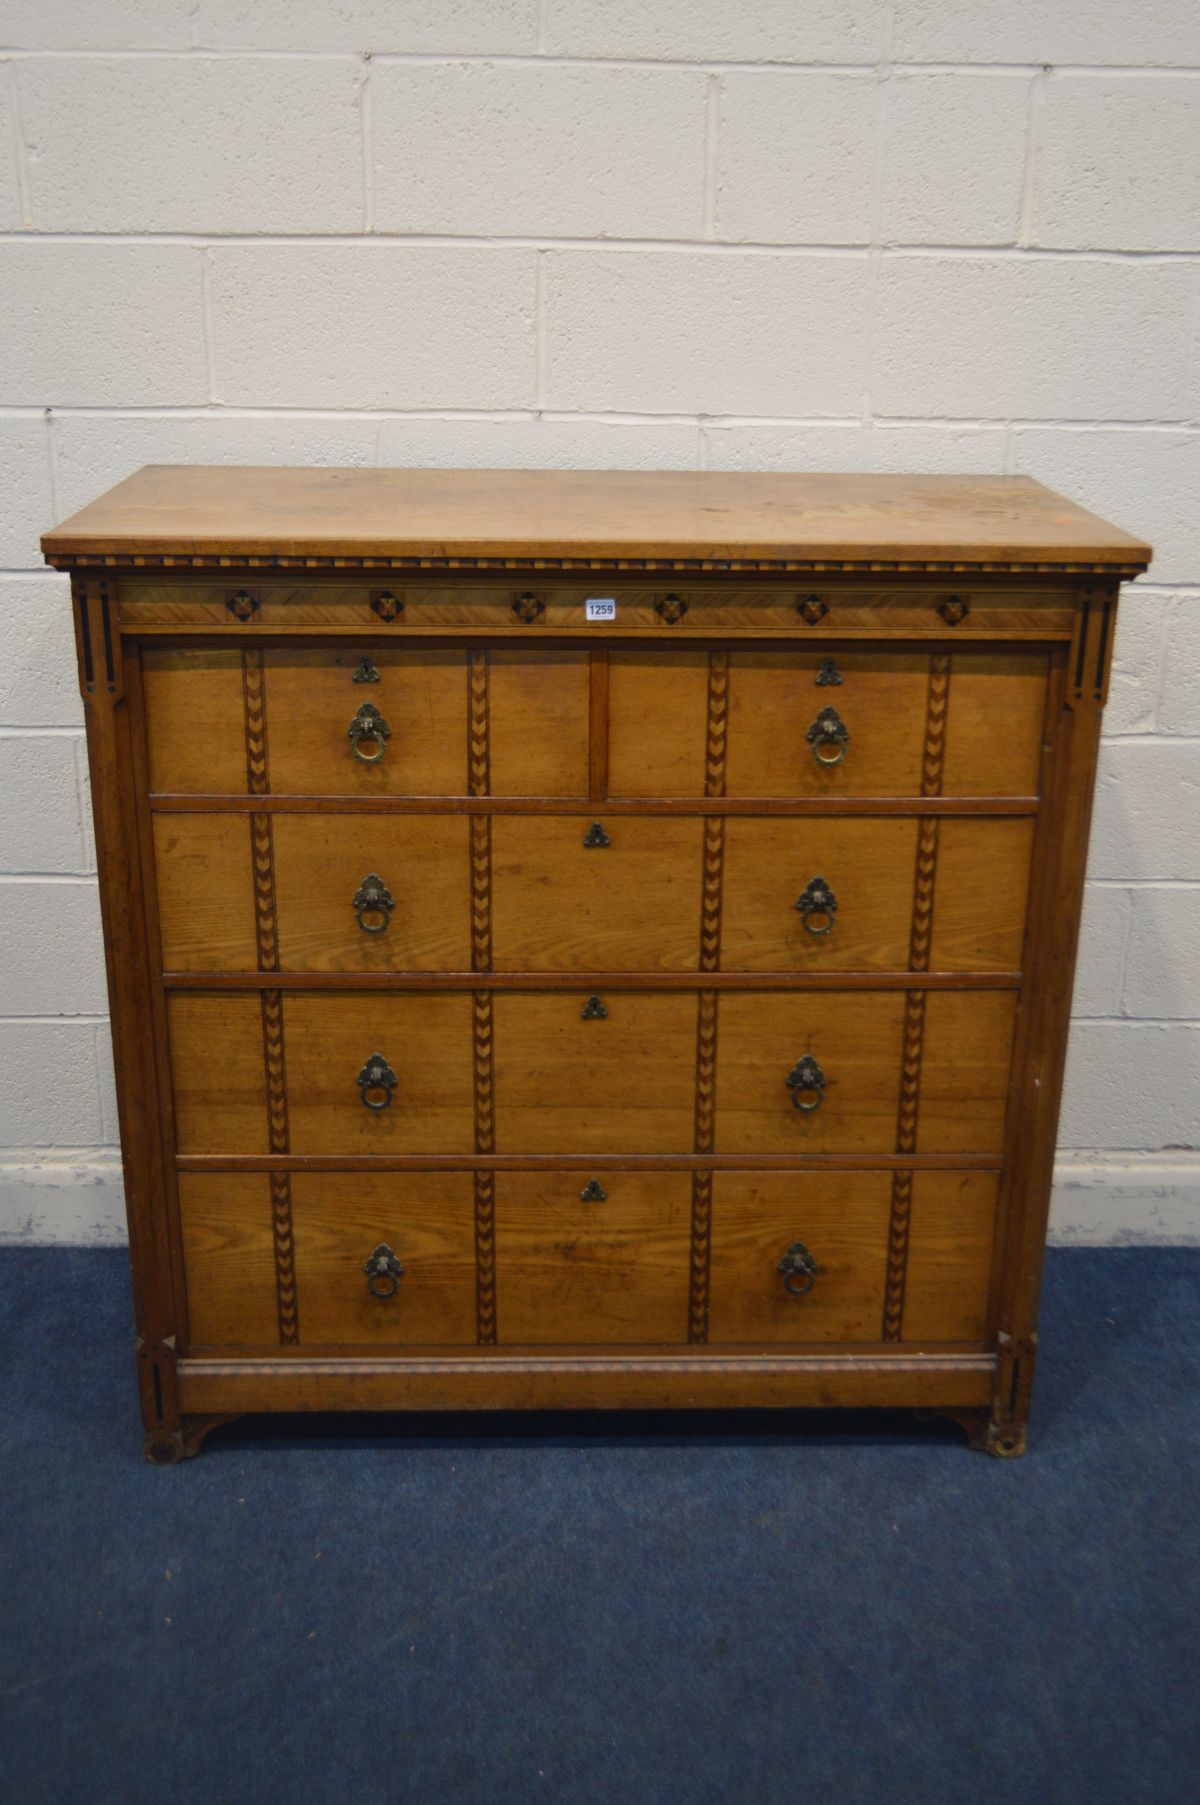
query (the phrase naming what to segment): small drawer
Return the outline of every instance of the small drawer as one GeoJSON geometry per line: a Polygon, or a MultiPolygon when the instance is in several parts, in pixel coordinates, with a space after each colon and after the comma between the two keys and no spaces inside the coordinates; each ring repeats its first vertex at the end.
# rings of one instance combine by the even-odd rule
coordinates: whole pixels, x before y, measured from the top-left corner
{"type": "Polygon", "coordinates": [[[156,812],[153,820],[163,967],[172,972],[225,972],[259,970],[262,940],[285,971],[461,971],[471,969],[469,829],[466,817],[282,812],[270,816],[268,845],[273,862],[273,889],[256,896],[256,824],[247,813],[156,812]]]}
{"type": "Polygon", "coordinates": [[[906,993],[821,991],[784,995],[723,992],[718,999],[716,1032],[715,1149],[718,1153],[895,1153],[902,1110],[913,1117],[917,1153],[999,1154],[1002,1146],[1015,1014],[1014,992],[925,992],[919,1031],[920,1063],[910,1106],[902,1095],[906,1056],[906,993]]]}
{"type": "Polygon", "coordinates": [[[461,650],[402,651],[364,646],[359,648],[266,650],[263,655],[266,702],[266,755],[269,789],[275,794],[318,795],[463,795],[467,789],[467,659],[461,650]]]}
{"type": "Polygon", "coordinates": [[[471,950],[469,824],[466,816],[280,813],[272,821],[280,966],[288,971],[469,971],[472,963],[471,950]]]}
{"type": "Polygon", "coordinates": [[[721,923],[721,968],[728,971],[908,971],[916,923],[928,919],[927,969],[938,971],[1014,972],[1020,969],[1033,832],[1032,819],[963,820],[946,817],[937,822],[927,867],[916,869],[919,822],[914,818],[834,820],[812,817],[801,819],[730,818],[725,825],[721,923]]]}
{"type": "Polygon", "coordinates": [[[498,1334],[503,1344],[679,1344],[687,1341],[692,1180],[687,1173],[611,1171],[599,1166],[595,1171],[499,1172],[495,1179],[495,1244],[498,1334]]]}
{"type": "Polygon", "coordinates": [[[168,1012],[176,1132],[180,1153],[251,1154],[286,1151],[299,1154],[470,1153],[474,1146],[474,1097],[470,994],[284,994],[280,1011],[275,994],[179,992],[169,997],[168,1012]]]}
{"type": "Polygon", "coordinates": [[[469,1173],[379,1173],[365,1182],[362,1173],[289,1174],[285,1184],[292,1228],[291,1265],[281,1304],[276,1264],[270,1179],[264,1174],[181,1174],[179,1188],[190,1346],[278,1346],[283,1331],[301,1346],[474,1345],[476,1330],[473,1179],[469,1173]]]}
{"type": "Polygon", "coordinates": [[[499,1152],[594,1153],[690,1153],[693,1145],[697,1015],[695,994],[614,991],[595,995],[576,988],[546,994],[498,993],[493,997],[496,1148],[499,1152]]]}
{"type": "Polygon", "coordinates": [[[689,797],[718,792],[740,799],[1029,796],[1038,794],[1049,654],[956,650],[936,666],[929,651],[877,651],[827,643],[819,649],[758,648],[735,643],[727,655],[684,649],[613,649],[609,661],[609,793],[614,797],[689,797]]]}
{"type": "Polygon", "coordinates": [[[889,1172],[756,1173],[717,1171],[712,1178],[708,1336],[709,1343],[877,1342],[881,1340],[892,1185],[889,1172]]]}
{"type": "MultiPolygon", "coordinates": [[[[708,1342],[713,1343],[877,1342],[882,1340],[894,1179],[888,1172],[760,1173],[717,1171],[712,1180],[708,1342]]],[[[900,1288],[889,1306],[903,1341],[918,1344],[980,1342],[985,1333],[998,1181],[997,1172],[918,1171],[911,1175],[907,1212],[907,1256],[900,1288]]]]}
{"type": "Polygon", "coordinates": [[[492,936],[494,968],[499,971],[694,971],[698,968],[703,829],[700,819],[606,817],[598,804],[597,818],[498,816],[492,820],[492,936]]]}

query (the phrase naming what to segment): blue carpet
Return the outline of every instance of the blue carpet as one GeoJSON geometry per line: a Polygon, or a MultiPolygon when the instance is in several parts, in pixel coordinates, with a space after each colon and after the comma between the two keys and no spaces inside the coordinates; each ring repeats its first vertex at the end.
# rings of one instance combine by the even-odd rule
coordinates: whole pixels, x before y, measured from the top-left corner
{"type": "Polygon", "coordinates": [[[1030,1456],[1010,1463],[971,1453],[953,1426],[900,1415],[250,1420],[215,1432],[198,1460],[165,1470],[143,1464],[135,1415],[127,1285],[121,1253],[29,1248],[0,1256],[3,1475],[0,1479],[0,1793],[5,1805],[347,1805],[561,1801],[574,1805],[1058,1805],[1193,1805],[1200,1795],[1197,1544],[1199,1250],[1055,1251],[1050,1257],[1030,1456]]]}

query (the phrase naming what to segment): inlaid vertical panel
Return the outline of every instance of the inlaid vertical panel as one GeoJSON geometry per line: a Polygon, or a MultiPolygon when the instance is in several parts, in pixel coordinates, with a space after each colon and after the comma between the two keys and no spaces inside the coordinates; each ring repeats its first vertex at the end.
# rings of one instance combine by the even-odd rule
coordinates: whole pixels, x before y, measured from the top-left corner
{"type": "MultiPolygon", "coordinates": [[[[913,1187],[912,1171],[898,1171],[893,1175],[882,1335],[884,1340],[899,1340],[902,1335],[913,1187]]],[[[896,1134],[896,1153],[910,1155],[916,1150],[926,1010],[926,992],[914,990],[906,992],[900,1087],[896,1134]]],[[[908,969],[918,972],[929,970],[937,866],[939,819],[927,816],[918,821],[908,969]]],[[[921,775],[922,796],[940,796],[943,780],[949,700],[949,656],[937,652],[930,658],[921,775]]]]}
{"type": "MultiPolygon", "coordinates": [[[[689,1342],[707,1341],[711,1244],[712,1172],[700,1171],[693,1174],[689,1306],[689,1342]]],[[[699,1154],[713,1151],[718,1001],[716,991],[704,990],[699,993],[697,1019],[696,1100],[694,1150],[699,1154]]],[[[722,877],[726,826],[723,816],[707,816],[704,825],[700,970],[715,971],[720,963],[722,877]]],[[[706,729],[705,795],[724,795],[728,712],[728,653],[720,649],[710,654],[706,729]]]]}
{"type": "Polygon", "coordinates": [[[296,1285],[291,1184],[291,1175],[286,1172],[273,1172],[270,1176],[273,1239],[279,1340],[281,1345],[296,1345],[299,1340],[298,1298],[296,1285]]]}
{"type": "MultiPolygon", "coordinates": [[[[278,970],[278,945],[271,815],[264,812],[250,816],[251,852],[258,960],[260,970],[278,970]]],[[[262,651],[247,648],[242,654],[243,698],[246,757],[247,789],[251,795],[265,795],[269,788],[266,703],[262,651]]]]}
{"type": "Polygon", "coordinates": [[[247,648],[242,654],[243,697],[246,749],[247,791],[253,795],[266,794],[269,786],[267,752],[266,705],[262,651],[247,648]]]}
{"type": "MultiPolygon", "coordinates": [[[[290,1174],[274,1171],[270,1176],[277,1311],[280,1343],[286,1345],[297,1343],[299,1336],[297,1292],[296,1288],[290,1174]]],[[[284,1039],[282,995],[278,990],[264,990],[261,999],[269,1149],[272,1154],[286,1154],[290,1148],[284,1039]]]]}
{"type": "MultiPolygon", "coordinates": [[[[477,1171],[474,1176],[476,1299],[476,1340],[481,1345],[496,1343],[495,1181],[493,1172],[477,1171]]],[[[495,1149],[493,1067],[494,1016],[490,991],[472,992],[472,1008],[475,1152],[489,1154],[495,1149]]],[[[490,816],[472,815],[470,822],[472,968],[477,971],[490,970],[492,963],[492,826],[490,816]]],[[[471,795],[487,795],[491,788],[491,768],[488,651],[476,648],[468,656],[468,785],[471,795]]]]}
{"type": "Polygon", "coordinates": [[[494,1345],[497,1339],[495,1228],[495,1174],[490,1171],[477,1171],[474,1176],[476,1285],[476,1339],[480,1345],[494,1345]]]}

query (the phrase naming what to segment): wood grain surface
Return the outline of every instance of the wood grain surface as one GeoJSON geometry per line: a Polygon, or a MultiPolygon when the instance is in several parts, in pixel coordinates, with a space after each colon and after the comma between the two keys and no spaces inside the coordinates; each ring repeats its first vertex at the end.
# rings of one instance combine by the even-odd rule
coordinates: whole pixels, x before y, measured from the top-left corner
{"type": "Polygon", "coordinates": [[[654,557],[940,562],[994,562],[1058,566],[1110,563],[1122,568],[1148,562],[1149,548],[1027,477],[649,472],[434,470],[148,466],[43,537],[46,557],[103,553],[329,556],[341,551],[387,556],[654,557]]]}

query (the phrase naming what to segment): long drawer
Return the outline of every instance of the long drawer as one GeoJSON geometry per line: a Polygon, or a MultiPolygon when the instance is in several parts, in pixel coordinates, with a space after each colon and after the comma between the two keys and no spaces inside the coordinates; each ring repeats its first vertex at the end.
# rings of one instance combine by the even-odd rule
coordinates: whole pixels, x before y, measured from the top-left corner
{"type": "Polygon", "coordinates": [[[473,844],[466,815],[279,812],[269,817],[269,896],[264,900],[260,819],[241,812],[158,812],[154,819],[163,964],[169,972],[247,971],[261,968],[264,912],[270,920],[269,948],[281,969],[293,972],[470,971],[478,961],[473,905],[482,886],[488,900],[491,968],[501,972],[696,972],[705,954],[706,869],[716,861],[721,889],[716,964],[725,971],[904,971],[909,969],[917,907],[929,917],[928,968],[940,972],[1019,970],[1033,833],[1031,818],[945,818],[924,828],[918,816],[854,818],[736,816],[717,824],[715,852],[701,816],[606,815],[600,806],[595,821],[586,816],[498,814],[485,821],[482,847],[473,844]]]}
{"type": "MultiPolygon", "coordinates": [[[[594,1171],[388,1172],[364,1181],[362,1172],[293,1173],[273,1182],[264,1173],[182,1174],[179,1187],[191,1346],[333,1346],[464,1347],[483,1341],[512,1346],[680,1345],[696,1338],[697,1306],[708,1344],[860,1344],[882,1340],[893,1182],[886,1172],[628,1172],[600,1165],[594,1171]],[[704,1240],[694,1245],[693,1202],[698,1183],[705,1199],[704,1240]]],[[[978,1342],[984,1335],[998,1180],[995,1172],[918,1172],[912,1184],[902,1330],[909,1343],[978,1342]]]]}
{"type": "Polygon", "coordinates": [[[665,647],[613,648],[595,670],[587,650],[542,645],[527,650],[381,646],[365,640],[361,646],[275,649],[148,649],[143,656],[149,783],[154,793],[386,797],[699,797],[714,793],[714,734],[721,744],[719,790],[732,798],[828,798],[918,796],[924,793],[931,736],[936,740],[939,793],[949,796],[1034,796],[1038,791],[1048,663],[1046,653],[890,651],[739,646],[729,652],[665,647]],[[598,709],[606,722],[603,748],[593,742],[592,720],[598,709]]]}
{"type": "Polygon", "coordinates": [[[1012,990],[712,992],[610,990],[603,995],[565,988],[548,992],[284,992],[175,992],[168,1005],[176,1136],[181,1154],[448,1155],[473,1153],[483,1120],[495,1152],[518,1154],[891,1154],[998,1154],[1002,1145],[1016,1002],[1012,990]],[[919,1099],[913,1083],[914,1039],[920,1047],[919,1099]]]}

